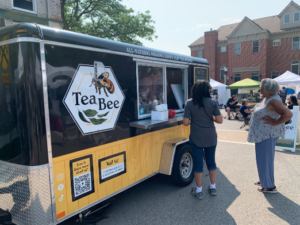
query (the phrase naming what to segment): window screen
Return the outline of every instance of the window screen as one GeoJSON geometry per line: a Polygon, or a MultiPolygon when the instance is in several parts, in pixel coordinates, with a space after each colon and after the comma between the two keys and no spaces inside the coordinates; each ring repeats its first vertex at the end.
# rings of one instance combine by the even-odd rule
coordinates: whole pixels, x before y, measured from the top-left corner
{"type": "Polygon", "coordinates": [[[285,24],[290,22],[290,14],[286,14],[285,16],[284,14],[284,22],[285,24]]]}
{"type": "Polygon", "coordinates": [[[295,50],[299,50],[300,48],[299,44],[300,46],[300,38],[299,37],[295,37],[293,38],[292,49],[295,50]]]}
{"type": "Polygon", "coordinates": [[[225,73],[224,68],[224,66],[220,68],[220,79],[223,80],[224,80],[225,73]]]}
{"type": "Polygon", "coordinates": [[[234,82],[240,81],[241,79],[241,75],[239,74],[235,74],[234,77],[234,82]]]}
{"type": "Polygon", "coordinates": [[[296,12],[295,14],[294,12],[294,22],[296,22],[300,21],[300,12],[296,12]]]}
{"type": "Polygon", "coordinates": [[[271,75],[272,80],[273,79],[279,76],[280,75],[279,72],[272,72],[271,75]]]}
{"type": "Polygon", "coordinates": [[[13,0],[13,6],[19,8],[26,10],[33,11],[34,11],[34,2],[32,2],[36,0],[13,0]]]}
{"type": "Polygon", "coordinates": [[[226,45],[225,47],[221,47],[221,53],[227,52],[226,51],[226,45]]]}
{"type": "Polygon", "coordinates": [[[197,54],[197,55],[199,58],[203,58],[202,51],[203,50],[199,50],[197,54]]]}
{"type": "Polygon", "coordinates": [[[291,72],[296,73],[294,74],[299,74],[299,61],[292,61],[291,66],[291,72]]]}
{"type": "Polygon", "coordinates": [[[234,55],[240,55],[241,49],[240,51],[241,45],[241,43],[235,43],[234,46],[234,55]]]}
{"type": "Polygon", "coordinates": [[[253,46],[252,52],[255,53],[259,52],[259,41],[257,40],[255,41],[253,41],[253,45],[252,48],[253,46]]]}
{"type": "Polygon", "coordinates": [[[276,39],[278,40],[273,40],[273,46],[280,46],[281,44],[281,39],[276,39]]]}
{"type": "Polygon", "coordinates": [[[251,79],[254,80],[259,81],[259,74],[257,73],[252,73],[251,75],[251,79]]]}

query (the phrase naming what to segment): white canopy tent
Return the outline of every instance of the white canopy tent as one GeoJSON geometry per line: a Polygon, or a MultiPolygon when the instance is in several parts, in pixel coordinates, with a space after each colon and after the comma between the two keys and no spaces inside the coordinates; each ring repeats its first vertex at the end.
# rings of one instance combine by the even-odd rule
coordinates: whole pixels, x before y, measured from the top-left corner
{"type": "Polygon", "coordinates": [[[283,86],[287,86],[295,90],[295,96],[300,90],[300,76],[289,71],[286,71],[286,72],[274,79],[275,80],[278,82],[281,87],[283,86]]]}
{"type": "MultiPolygon", "coordinates": [[[[289,88],[291,88],[295,90],[295,95],[294,93],[295,97],[300,90],[300,76],[289,71],[286,71],[285,73],[281,75],[274,79],[275,80],[278,82],[281,87],[285,86],[289,88]]],[[[299,143],[300,141],[300,113],[298,117],[297,135],[296,142],[299,143]]]]}
{"type": "Polygon", "coordinates": [[[299,84],[300,86],[300,76],[289,71],[286,71],[286,72],[274,79],[275,80],[281,85],[292,85],[292,86],[296,84],[299,84]]]}
{"type": "Polygon", "coordinates": [[[225,85],[212,79],[211,77],[210,79],[210,84],[213,90],[217,90],[218,96],[218,102],[219,104],[223,104],[223,106],[225,101],[225,105],[228,99],[229,97],[230,99],[231,93],[230,89],[226,89],[226,86],[228,85],[225,85]]]}

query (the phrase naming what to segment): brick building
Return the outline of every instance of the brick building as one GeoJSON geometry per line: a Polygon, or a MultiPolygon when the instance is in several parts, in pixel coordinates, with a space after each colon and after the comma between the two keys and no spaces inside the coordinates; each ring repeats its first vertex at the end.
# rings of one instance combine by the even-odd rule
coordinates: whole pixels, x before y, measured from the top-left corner
{"type": "Polygon", "coordinates": [[[292,0],[283,10],[279,15],[252,20],[246,17],[239,23],[222,26],[216,30],[205,32],[203,36],[198,39],[189,46],[191,50],[191,55],[195,57],[202,57],[207,59],[210,63],[210,77],[224,84],[224,66],[227,66],[228,70],[227,74],[228,84],[232,84],[236,81],[246,78],[250,78],[256,80],[260,80],[263,78],[274,78],[288,70],[299,75],[300,49],[300,6],[294,2],[292,0]]]}
{"type": "Polygon", "coordinates": [[[12,24],[18,22],[31,22],[57,28],[61,28],[61,9],[60,0],[0,0],[0,27],[12,24]]]}

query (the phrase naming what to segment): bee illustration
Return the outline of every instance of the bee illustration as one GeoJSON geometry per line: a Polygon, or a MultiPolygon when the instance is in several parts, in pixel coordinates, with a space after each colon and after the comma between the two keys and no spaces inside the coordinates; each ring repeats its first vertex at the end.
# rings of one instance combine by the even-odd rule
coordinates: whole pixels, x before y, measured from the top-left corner
{"type": "Polygon", "coordinates": [[[96,90],[96,94],[97,93],[101,94],[101,88],[103,88],[106,95],[108,97],[106,90],[111,94],[113,94],[115,90],[114,87],[114,85],[112,81],[108,79],[110,73],[106,72],[101,74],[98,76],[94,76],[96,77],[92,78],[92,84],[89,86],[91,87],[93,83],[94,85],[96,90]]]}

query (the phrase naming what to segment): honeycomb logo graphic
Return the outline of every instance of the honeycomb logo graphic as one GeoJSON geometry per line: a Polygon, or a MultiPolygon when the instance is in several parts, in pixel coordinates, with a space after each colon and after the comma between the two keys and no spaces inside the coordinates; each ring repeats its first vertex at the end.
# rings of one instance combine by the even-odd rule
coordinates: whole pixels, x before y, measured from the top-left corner
{"type": "Polygon", "coordinates": [[[118,83],[112,69],[109,67],[103,66],[105,65],[101,62],[94,61],[94,65],[79,65],[75,73],[68,90],[64,98],[63,102],[83,135],[88,135],[114,129],[123,105],[125,98],[123,92],[118,83]]]}

